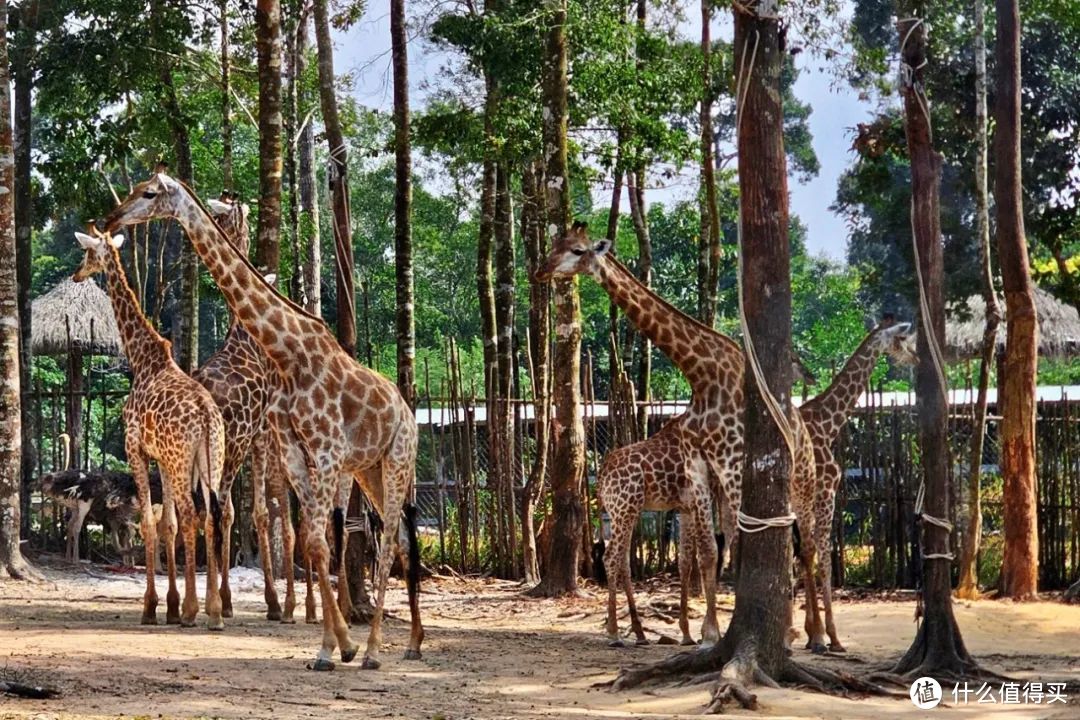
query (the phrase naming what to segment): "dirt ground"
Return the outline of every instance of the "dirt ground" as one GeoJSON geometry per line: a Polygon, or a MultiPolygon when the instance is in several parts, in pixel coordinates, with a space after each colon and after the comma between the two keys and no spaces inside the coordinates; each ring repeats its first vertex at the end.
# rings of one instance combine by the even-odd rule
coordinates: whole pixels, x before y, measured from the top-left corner
{"type": "MultiPolygon", "coordinates": [[[[58,720],[107,717],[222,718],[418,718],[451,720],[513,718],[673,718],[700,714],[708,697],[708,686],[658,685],[617,694],[591,686],[612,678],[620,666],[660,659],[682,648],[657,644],[642,648],[609,649],[603,635],[604,597],[598,588],[588,588],[586,599],[557,601],[524,599],[519,585],[508,582],[438,577],[425,581],[421,600],[427,634],[421,662],[404,662],[408,612],[403,584],[394,584],[387,605],[395,618],[386,625],[382,670],[362,672],[356,662],[325,674],[304,669],[319,644],[320,628],[302,622],[287,626],[264,621],[260,576],[247,569],[233,575],[235,615],[222,633],[168,626],[146,627],[138,625],[143,578],[94,566],[71,567],[55,561],[45,567],[48,582],[37,585],[0,583],[0,671],[52,685],[63,691],[60,698],[40,701],[0,697],[0,719],[58,720]]],[[[1019,680],[1080,682],[1080,607],[1049,601],[1020,605],[982,600],[957,604],[957,616],[969,649],[989,668],[1019,680]]],[[[908,698],[834,698],[803,691],[758,689],[761,716],[800,718],[916,718],[936,714],[959,718],[1080,718],[1080,696],[1073,694],[1067,705],[953,704],[947,688],[945,705],[932,711],[919,711],[908,698]]],[[[914,601],[907,599],[841,599],[837,610],[838,626],[849,653],[844,657],[815,658],[800,648],[798,658],[857,673],[900,655],[914,636],[914,601]]],[[[669,617],[678,602],[672,588],[658,582],[637,595],[651,635],[679,636],[669,617]]],[[[733,596],[722,596],[721,626],[730,618],[733,596]]],[[[353,628],[353,639],[363,644],[367,627],[353,628]]],[[[700,624],[701,602],[695,605],[695,632],[700,624]]]]}

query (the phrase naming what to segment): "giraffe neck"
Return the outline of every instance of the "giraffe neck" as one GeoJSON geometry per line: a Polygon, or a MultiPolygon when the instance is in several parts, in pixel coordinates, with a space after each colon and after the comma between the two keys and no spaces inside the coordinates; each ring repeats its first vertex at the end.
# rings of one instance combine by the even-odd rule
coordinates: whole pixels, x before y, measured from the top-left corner
{"type": "Polygon", "coordinates": [[[879,353],[873,349],[872,343],[875,333],[872,332],[866,337],[825,390],[804,405],[803,417],[809,417],[829,439],[834,439],[847,420],[849,414],[866,387],[877,360],[879,353]]]}
{"type": "Polygon", "coordinates": [[[297,356],[308,352],[321,352],[321,348],[310,347],[305,342],[287,343],[280,342],[287,332],[282,319],[289,317],[300,320],[301,332],[327,332],[320,323],[310,323],[310,316],[275,291],[228,238],[203,207],[197,202],[189,189],[185,185],[178,196],[175,215],[224,296],[235,323],[254,339],[272,359],[282,366],[296,364],[297,356]]]}
{"type": "MultiPolygon", "coordinates": [[[[741,350],[734,342],[687,315],[647,287],[616,259],[607,256],[598,260],[592,275],[606,291],[613,302],[621,308],[636,328],[673,362],[692,384],[702,374],[696,371],[703,359],[701,354],[693,352],[694,338],[701,336],[720,341],[715,348],[709,349],[722,353],[735,353],[741,357],[741,350]]],[[[713,356],[704,359],[711,361],[720,359],[713,356]]]]}
{"type": "Polygon", "coordinates": [[[114,313],[125,351],[136,382],[153,376],[174,364],[171,353],[171,344],[155,331],[142,312],[137,299],[129,285],[117,249],[109,245],[105,272],[107,285],[114,313]]]}

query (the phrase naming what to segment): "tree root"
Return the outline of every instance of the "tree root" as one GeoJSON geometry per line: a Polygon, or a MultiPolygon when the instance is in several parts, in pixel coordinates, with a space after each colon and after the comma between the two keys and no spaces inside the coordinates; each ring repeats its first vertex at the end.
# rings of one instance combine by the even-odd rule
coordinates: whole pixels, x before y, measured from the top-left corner
{"type": "Polygon", "coordinates": [[[0,563],[0,579],[8,579],[36,583],[44,581],[44,576],[31,564],[21,557],[17,557],[5,563],[0,563]]]}
{"type": "Polygon", "coordinates": [[[28,685],[16,682],[0,680],[0,694],[6,694],[17,697],[31,699],[47,699],[55,697],[60,694],[58,690],[49,687],[28,685]]]}

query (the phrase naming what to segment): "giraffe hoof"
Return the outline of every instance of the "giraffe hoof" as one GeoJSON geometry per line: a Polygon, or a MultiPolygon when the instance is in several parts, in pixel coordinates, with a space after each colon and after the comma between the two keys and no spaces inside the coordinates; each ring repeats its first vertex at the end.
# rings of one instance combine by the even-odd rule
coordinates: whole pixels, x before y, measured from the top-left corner
{"type": "Polygon", "coordinates": [[[360,667],[365,670],[378,670],[381,666],[381,662],[378,660],[369,656],[365,655],[360,667]]]}
{"type": "Polygon", "coordinates": [[[167,614],[166,619],[166,625],[181,625],[182,621],[179,615],[173,615],[167,614]]]}
{"type": "Polygon", "coordinates": [[[231,606],[228,607],[223,607],[222,612],[222,618],[233,618],[233,610],[231,606]]]}
{"type": "Polygon", "coordinates": [[[650,641],[646,638],[642,637],[635,640],[635,646],[641,647],[650,645],[650,641]]]}
{"type": "Polygon", "coordinates": [[[179,623],[181,627],[187,628],[194,627],[196,623],[194,618],[189,619],[181,618],[179,623]]]}
{"type": "Polygon", "coordinates": [[[282,613],[280,609],[274,609],[272,608],[267,610],[266,615],[266,620],[271,621],[282,621],[282,613]]]}
{"type": "Polygon", "coordinates": [[[681,646],[696,646],[697,642],[692,639],[688,637],[684,637],[680,643],[681,646]]]}
{"type": "Polygon", "coordinates": [[[837,653],[846,653],[846,649],[839,643],[830,643],[828,648],[830,652],[837,653]]]}
{"type": "Polygon", "coordinates": [[[308,669],[319,672],[327,672],[335,670],[335,665],[332,661],[321,658],[317,658],[314,662],[308,664],[308,669]]]}
{"type": "Polygon", "coordinates": [[[420,650],[415,650],[410,648],[405,651],[404,658],[406,660],[420,660],[422,657],[420,650]]]}
{"type": "Polygon", "coordinates": [[[225,626],[222,618],[218,618],[217,620],[208,620],[208,630],[215,632],[220,632],[224,630],[225,626]]]}
{"type": "Polygon", "coordinates": [[[816,655],[821,655],[826,653],[827,649],[825,645],[821,643],[814,643],[810,648],[811,652],[816,655]]]}
{"type": "Polygon", "coordinates": [[[149,615],[144,614],[141,618],[140,624],[145,625],[157,625],[158,621],[156,615],[153,614],[149,615]]]}
{"type": "MultiPolygon", "coordinates": [[[[341,661],[344,663],[348,663],[352,661],[355,657],[358,650],[357,646],[347,650],[342,648],[341,655],[341,661]]],[[[366,656],[365,661],[366,663],[366,656]]]]}
{"type": "Polygon", "coordinates": [[[614,648],[620,648],[625,647],[625,642],[621,639],[614,639],[609,641],[608,646],[614,648]]]}
{"type": "Polygon", "coordinates": [[[285,624],[291,625],[296,623],[295,618],[290,616],[281,618],[280,623],[285,624]]]}

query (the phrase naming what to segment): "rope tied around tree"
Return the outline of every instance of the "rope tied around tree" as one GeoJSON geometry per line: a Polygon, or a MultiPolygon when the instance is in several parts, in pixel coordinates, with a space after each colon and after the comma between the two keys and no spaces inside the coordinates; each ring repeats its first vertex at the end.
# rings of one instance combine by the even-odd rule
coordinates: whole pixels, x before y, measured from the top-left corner
{"type": "MultiPolygon", "coordinates": [[[[794,427],[780,403],[770,389],[762,371],[747,321],[745,310],[743,280],[743,237],[742,214],[740,210],[737,231],[738,252],[737,283],[739,306],[739,317],[747,363],[770,416],[783,438],[791,459],[795,463],[801,425],[794,427]]],[[[740,58],[736,95],[737,102],[736,135],[740,131],[746,97],[749,87],[749,80],[755,66],[761,33],[755,30],[753,47],[747,64],[747,45],[743,46],[740,58]]],[[[770,518],[755,518],[746,514],[740,509],[737,515],[737,524],[740,530],[752,533],[760,532],[766,529],[792,526],[796,516],[790,512],[784,515],[770,518]]],[[[775,15],[763,15],[753,12],[760,18],[775,19],[775,15]]],[[[741,11],[750,12],[747,8],[740,6],[741,11]]]]}

